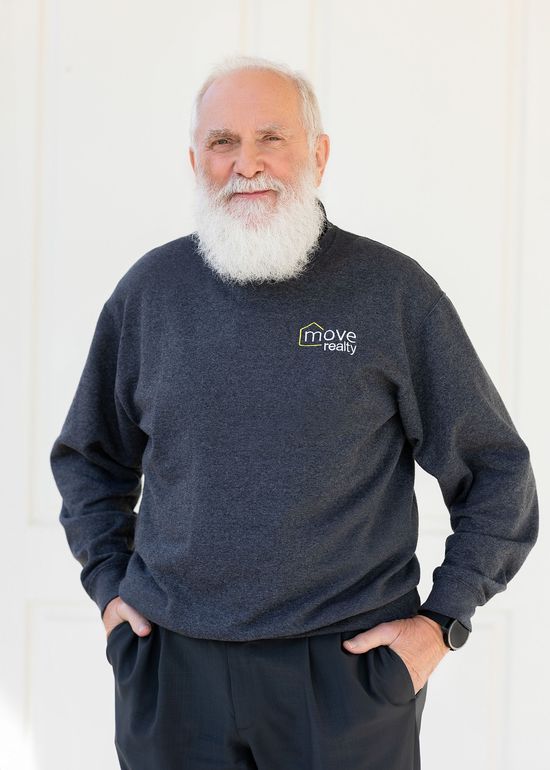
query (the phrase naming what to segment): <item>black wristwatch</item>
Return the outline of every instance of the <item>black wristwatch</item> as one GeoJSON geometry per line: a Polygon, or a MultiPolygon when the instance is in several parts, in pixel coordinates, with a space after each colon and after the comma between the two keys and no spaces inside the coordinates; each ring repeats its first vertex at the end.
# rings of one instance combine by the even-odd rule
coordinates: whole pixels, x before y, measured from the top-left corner
{"type": "Polygon", "coordinates": [[[443,636],[445,644],[453,651],[458,649],[465,644],[469,636],[470,632],[468,628],[458,620],[427,609],[421,609],[416,613],[430,618],[440,624],[443,631],[443,636]]]}

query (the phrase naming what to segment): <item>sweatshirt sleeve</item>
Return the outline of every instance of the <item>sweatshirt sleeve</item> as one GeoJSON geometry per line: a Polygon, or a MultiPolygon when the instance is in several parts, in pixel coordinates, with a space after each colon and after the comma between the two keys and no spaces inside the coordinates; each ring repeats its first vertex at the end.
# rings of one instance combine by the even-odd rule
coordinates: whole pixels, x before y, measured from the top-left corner
{"type": "Polygon", "coordinates": [[[142,458],[147,436],[131,418],[121,400],[118,386],[121,374],[120,349],[121,332],[113,311],[106,302],[99,316],[87,358],[77,389],[62,427],[50,453],[50,464],[55,481],[62,498],[62,507],[59,515],[71,552],[82,566],[81,582],[86,592],[98,605],[102,616],[107,603],[118,594],[118,586],[124,576],[133,549],[136,514],[134,510],[141,493],[142,458]]]}
{"type": "Polygon", "coordinates": [[[508,583],[518,571],[537,540],[539,523],[537,492],[528,448],[519,435],[501,398],[477,354],[449,297],[443,292],[425,318],[419,331],[407,337],[408,373],[398,395],[401,418],[407,438],[413,448],[413,456],[421,467],[436,478],[449,513],[452,532],[446,539],[444,561],[433,572],[433,587],[421,607],[457,618],[471,631],[471,619],[477,606],[485,604],[493,595],[506,589],[508,583]]]}

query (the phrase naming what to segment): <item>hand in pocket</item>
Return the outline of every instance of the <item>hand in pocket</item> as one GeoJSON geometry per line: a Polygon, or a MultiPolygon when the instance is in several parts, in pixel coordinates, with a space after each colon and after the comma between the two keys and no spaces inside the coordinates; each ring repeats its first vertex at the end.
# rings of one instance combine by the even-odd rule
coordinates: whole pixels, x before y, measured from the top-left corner
{"type": "Polygon", "coordinates": [[[124,601],[119,595],[108,603],[103,613],[102,618],[108,639],[111,632],[116,626],[123,622],[128,621],[135,634],[139,636],[145,636],[151,632],[151,625],[150,621],[135,609],[124,601]]]}

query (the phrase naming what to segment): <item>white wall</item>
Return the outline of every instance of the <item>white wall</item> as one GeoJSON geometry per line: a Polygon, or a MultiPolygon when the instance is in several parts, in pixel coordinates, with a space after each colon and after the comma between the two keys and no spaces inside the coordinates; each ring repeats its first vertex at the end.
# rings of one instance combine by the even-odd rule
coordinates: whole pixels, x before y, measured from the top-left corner
{"type": "MultiPolygon", "coordinates": [[[[148,249],[190,232],[193,177],[187,154],[189,109],[193,95],[211,65],[227,53],[255,54],[281,60],[307,73],[315,84],[332,149],[320,194],[332,223],[394,246],[418,260],[450,296],[530,451],[538,485],[541,519],[539,542],[507,590],[475,613],[469,645],[447,657],[431,676],[421,733],[423,770],[438,769],[444,756],[446,770],[542,770],[550,766],[546,701],[550,677],[545,641],[550,631],[546,560],[550,553],[544,517],[549,494],[548,447],[550,188],[550,3],[540,0],[284,0],[212,0],[208,3],[167,0],[3,0],[0,4],[3,255],[1,292],[3,505],[0,571],[3,610],[0,657],[0,768],[35,770],[116,768],[112,675],[104,654],[104,632],[97,609],[79,586],[80,567],[69,552],[59,520],[60,500],[50,472],[48,454],[74,393],[100,308],[122,273],[148,249]]],[[[432,569],[442,561],[449,519],[435,480],[418,468],[420,520],[421,599],[428,595],[432,569]]]]}

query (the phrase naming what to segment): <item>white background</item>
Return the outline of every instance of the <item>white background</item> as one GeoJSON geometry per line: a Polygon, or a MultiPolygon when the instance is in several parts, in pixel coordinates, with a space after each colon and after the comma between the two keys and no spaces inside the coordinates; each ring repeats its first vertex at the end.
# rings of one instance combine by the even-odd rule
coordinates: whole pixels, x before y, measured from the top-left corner
{"type": "MultiPolygon", "coordinates": [[[[226,54],[243,53],[277,59],[303,71],[314,83],[332,148],[320,195],[331,221],[345,229],[379,240],[417,259],[451,298],[531,453],[541,512],[540,538],[517,577],[472,618],[474,631],[463,651],[448,654],[431,676],[421,732],[423,770],[525,770],[549,769],[548,731],[549,541],[546,526],[549,457],[548,436],[550,201],[550,3],[543,0],[277,0],[188,2],[165,0],[4,0],[0,3],[2,280],[1,284],[2,402],[2,484],[0,572],[3,611],[0,638],[0,770],[115,770],[113,684],[99,611],[80,587],[80,567],[69,551],[58,517],[61,503],[49,466],[49,453],[75,391],[99,312],[120,276],[147,250],[192,231],[191,208],[194,180],[188,157],[188,124],[192,98],[211,66],[226,54]]],[[[432,571],[442,560],[450,521],[435,479],[417,467],[417,492],[421,522],[418,555],[422,564],[421,599],[429,593],[432,571]]]]}

